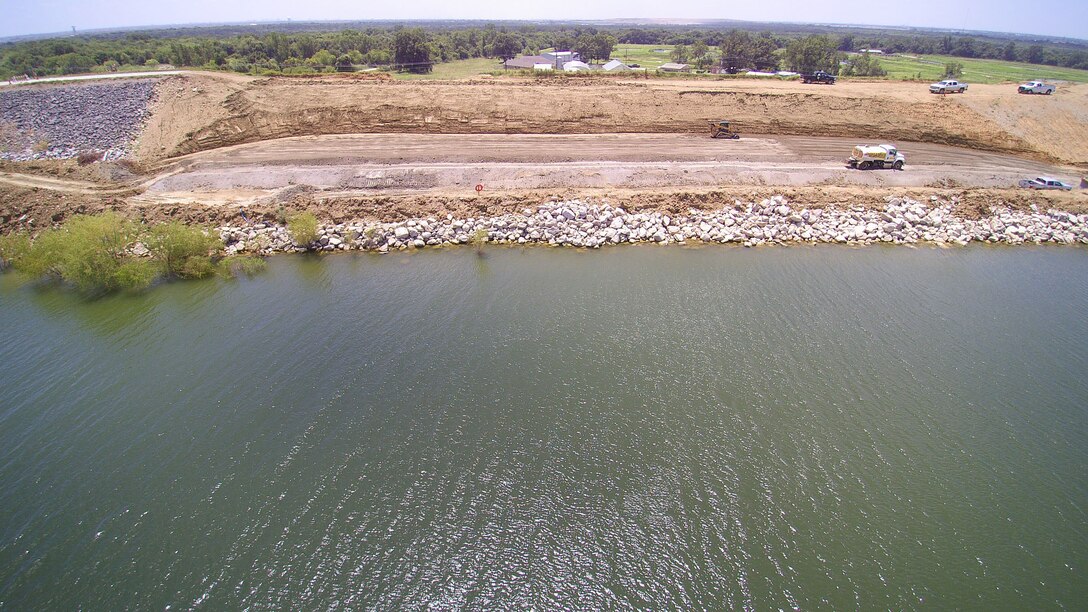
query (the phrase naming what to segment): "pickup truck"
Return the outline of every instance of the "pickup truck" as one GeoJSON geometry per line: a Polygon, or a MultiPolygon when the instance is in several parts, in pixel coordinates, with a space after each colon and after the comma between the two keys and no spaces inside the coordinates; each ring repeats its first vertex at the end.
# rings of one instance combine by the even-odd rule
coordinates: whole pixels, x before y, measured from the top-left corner
{"type": "Polygon", "coordinates": [[[836,81],[836,77],[823,71],[817,71],[810,74],[802,74],[801,77],[802,83],[809,84],[813,83],[818,84],[834,84],[836,81]]]}
{"type": "Polygon", "coordinates": [[[969,85],[954,80],[943,80],[941,81],[930,85],[929,89],[931,93],[945,94],[946,93],[964,93],[969,85]]]}
{"type": "Polygon", "coordinates": [[[1023,94],[1041,94],[1048,95],[1053,94],[1055,90],[1055,86],[1046,84],[1041,81],[1031,81],[1018,86],[1018,93],[1023,94]]]}
{"type": "Polygon", "coordinates": [[[1019,181],[1019,186],[1023,188],[1040,189],[1072,190],[1072,186],[1061,181],[1048,177],[1038,177],[1031,179],[1026,179],[1019,181]]]}

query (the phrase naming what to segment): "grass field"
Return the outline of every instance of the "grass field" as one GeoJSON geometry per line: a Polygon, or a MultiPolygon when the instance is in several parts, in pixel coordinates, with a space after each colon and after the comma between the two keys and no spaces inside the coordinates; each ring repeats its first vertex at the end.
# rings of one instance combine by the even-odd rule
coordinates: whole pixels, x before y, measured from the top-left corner
{"type": "Polygon", "coordinates": [[[944,75],[945,63],[955,61],[964,65],[962,80],[968,83],[990,83],[1019,82],[1038,79],[1088,82],[1088,71],[1075,69],[992,60],[962,58],[947,56],[934,55],[920,56],[898,55],[879,58],[880,65],[888,72],[888,77],[894,79],[916,79],[921,73],[921,80],[930,81],[940,80],[944,75]]]}
{"type": "Polygon", "coordinates": [[[440,79],[444,80],[461,79],[502,70],[501,62],[497,59],[489,58],[475,58],[435,64],[431,73],[423,74],[401,73],[393,73],[394,78],[406,80],[426,80],[440,79]]]}
{"type": "MultiPolygon", "coordinates": [[[[616,46],[612,54],[612,58],[620,60],[627,64],[638,63],[642,68],[655,69],[666,63],[671,62],[672,46],[658,45],[647,45],[621,44],[616,46]]],[[[711,53],[716,62],[719,55],[716,50],[712,48],[711,53]]]]}
{"type": "MultiPolygon", "coordinates": [[[[945,64],[953,60],[964,65],[962,80],[968,83],[989,83],[1020,82],[1037,79],[1056,81],[1088,82],[1088,71],[1074,69],[992,60],[974,59],[935,55],[919,56],[895,55],[878,57],[879,64],[889,73],[887,78],[895,80],[909,80],[918,79],[928,82],[940,80],[944,75],[945,64]]],[[[476,58],[436,64],[430,74],[394,73],[394,78],[408,80],[449,79],[461,79],[483,74],[502,72],[501,64],[497,59],[476,58]]],[[[619,44],[611,56],[628,64],[638,64],[644,69],[654,71],[663,64],[671,61],[672,46],[619,44]]],[[[713,47],[710,54],[716,59],[719,55],[713,47]]]]}

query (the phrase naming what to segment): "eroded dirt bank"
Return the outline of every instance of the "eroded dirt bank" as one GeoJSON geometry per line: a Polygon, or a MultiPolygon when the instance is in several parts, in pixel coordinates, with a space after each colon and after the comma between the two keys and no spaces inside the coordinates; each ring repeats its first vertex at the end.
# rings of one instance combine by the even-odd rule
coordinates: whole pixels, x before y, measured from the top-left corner
{"type": "Polygon", "coordinates": [[[888,198],[900,197],[923,201],[953,201],[956,214],[972,219],[987,215],[994,206],[1026,211],[1033,205],[1042,211],[1051,208],[1078,214],[1088,213],[1088,200],[1075,193],[1032,193],[1010,189],[868,188],[829,186],[785,187],[779,186],[735,186],[702,189],[672,188],[632,190],[600,189],[494,192],[476,196],[428,195],[424,194],[321,198],[302,192],[278,201],[272,200],[241,206],[205,203],[197,199],[186,202],[161,202],[122,195],[51,190],[0,183],[0,233],[26,229],[34,232],[61,222],[76,214],[90,214],[110,210],[148,221],[180,220],[189,223],[207,225],[243,225],[249,222],[280,221],[294,212],[311,211],[323,222],[336,223],[359,221],[393,222],[416,218],[453,216],[463,218],[517,213],[545,202],[575,199],[621,206],[628,210],[680,214],[693,210],[711,210],[733,205],[734,201],[754,202],[780,195],[799,206],[814,208],[859,206],[879,209],[888,198]]]}
{"type": "Polygon", "coordinates": [[[994,206],[1085,211],[1085,193],[1036,193],[1011,188],[1019,177],[1050,173],[1077,184],[1088,156],[1083,116],[1088,106],[1088,85],[1062,86],[1056,96],[1018,97],[1005,86],[973,86],[970,97],[932,97],[917,83],[851,82],[821,89],[784,81],[659,81],[499,79],[451,82],[393,82],[335,78],[261,79],[229,74],[189,74],[160,81],[151,116],[137,144],[138,163],[35,162],[0,165],[0,228],[37,230],[79,213],[112,209],[149,220],[175,219],[216,225],[280,219],[293,211],[312,210],[324,221],[397,221],[415,217],[501,215],[555,200],[608,201],[629,209],[681,213],[782,196],[805,206],[879,206],[891,196],[953,202],[964,215],[985,214],[994,206]],[[859,140],[897,142],[908,155],[907,171],[844,171],[842,160],[859,140]],[[705,120],[729,117],[745,137],[737,141],[710,140],[705,120]],[[1053,120],[1069,129],[1048,132],[1027,128],[1026,118],[1053,120]]]}
{"type": "Polygon", "coordinates": [[[1077,118],[1087,105],[1088,85],[1065,86],[1047,100],[1015,96],[1007,85],[972,86],[969,104],[965,98],[928,95],[923,84],[892,82],[850,82],[822,88],[791,82],[754,80],[716,81],[627,81],[588,79],[552,80],[510,79],[445,82],[373,81],[329,78],[297,79],[278,78],[252,79],[246,77],[199,74],[168,78],[160,87],[159,104],[140,143],[139,154],[143,160],[161,159],[230,145],[303,135],[369,133],[466,134],[674,133],[703,134],[709,119],[731,119],[742,133],[841,137],[925,142],[1028,155],[1037,159],[1088,165],[1088,140],[1077,118]],[[1071,129],[1045,135],[1018,126],[1016,117],[1034,115],[1035,106],[1047,105],[1046,114],[1071,129]]]}

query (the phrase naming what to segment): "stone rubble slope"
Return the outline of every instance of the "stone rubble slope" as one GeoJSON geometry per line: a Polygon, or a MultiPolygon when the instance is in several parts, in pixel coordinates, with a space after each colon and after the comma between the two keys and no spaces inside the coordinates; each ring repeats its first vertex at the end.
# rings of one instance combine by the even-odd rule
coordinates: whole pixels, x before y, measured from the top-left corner
{"type": "Polygon", "coordinates": [[[934,199],[927,204],[907,198],[889,197],[882,208],[851,207],[795,210],[782,195],[754,203],[738,202],[715,211],[690,210],[688,214],[671,216],[661,212],[630,212],[607,203],[589,204],[577,200],[545,203],[533,210],[487,218],[422,218],[393,223],[352,223],[321,226],[314,245],[296,245],[283,225],[260,223],[239,227],[225,226],[218,229],[229,254],[291,252],[313,249],[322,251],[361,250],[381,252],[422,247],[469,243],[485,234],[488,242],[503,244],[541,244],[587,248],[626,243],[734,243],[748,246],[795,243],[888,244],[939,243],[965,245],[972,242],[1016,244],[1088,244],[1088,217],[1055,210],[1022,212],[1000,207],[993,208],[989,217],[978,219],[961,218],[952,213],[957,202],[934,199]]]}
{"type": "Polygon", "coordinates": [[[84,152],[102,153],[105,160],[110,161],[126,156],[134,140],[148,119],[151,101],[155,92],[156,80],[133,80],[119,82],[41,87],[25,87],[0,90],[0,160],[27,161],[35,159],[63,159],[75,157],[84,152]]]}

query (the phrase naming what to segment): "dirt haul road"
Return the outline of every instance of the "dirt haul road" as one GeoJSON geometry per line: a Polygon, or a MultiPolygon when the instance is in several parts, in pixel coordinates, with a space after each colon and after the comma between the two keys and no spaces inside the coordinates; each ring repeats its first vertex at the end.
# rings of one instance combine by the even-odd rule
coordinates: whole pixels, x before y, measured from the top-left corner
{"type": "Polygon", "coordinates": [[[1017,96],[1014,85],[973,86],[965,96],[932,96],[921,83],[849,81],[828,87],[773,80],[510,78],[436,82],[406,82],[333,75],[307,78],[259,78],[227,73],[203,73],[162,78],[148,123],[139,138],[137,165],[106,163],[80,167],[74,161],[0,167],[0,230],[49,225],[77,213],[116,209],[150,220],[175,219],[204,224],[239,222],[242,206],[248,218],[278,219],[286,211],[311,210],[324,220],[399,220],[419,216],[502,214],[534,206],[550,197],[611,199],[631,208],[681,212],[691,208],[717,208],[736,199],[753,201],[779,194],[806,206],[871,205],[889,197],[956,199],[970,213],[985,214],[994,205],[1088,211],[1088,191],[1036,193],[1010,187],[1026,175],[1051,174],[1077,183],[1088,164],[1088,85],[1061,85],[1054,96],[1017,96]],[[855,144],[897,143],[908,158],[905,172],[845,170],[842,163],[855,144]],[[710,140],[707,119],[731,119],[744,136],[740,141],[710,140]]]}
{"type": "Polygon", "coordinates": [[[514,135],[434,135],[382,134],[289,138],[224,148],[185,156],[164,165],[161,176],[146,183],[146,199],[186,201],[198,195],[206,202],[234,203],[252,201],[286,189],[296,193],[301,186],[322,191],[325,197],[420,194],[463,195],[474,191],[478,184],[490,192],[592,188],[642,189],[668,187],[707,187],[731,185],[923,187],[1010,187],[1026,175],[1047,174],[1070,177],[1076,171],[1007,155],[922,143],[900,143],[908,160],[907,170],[848,170],[843,163],[857,139],[806,137],[743,138],[738,140],[714,140],[707,136],[648,134],[514,135]]]}

